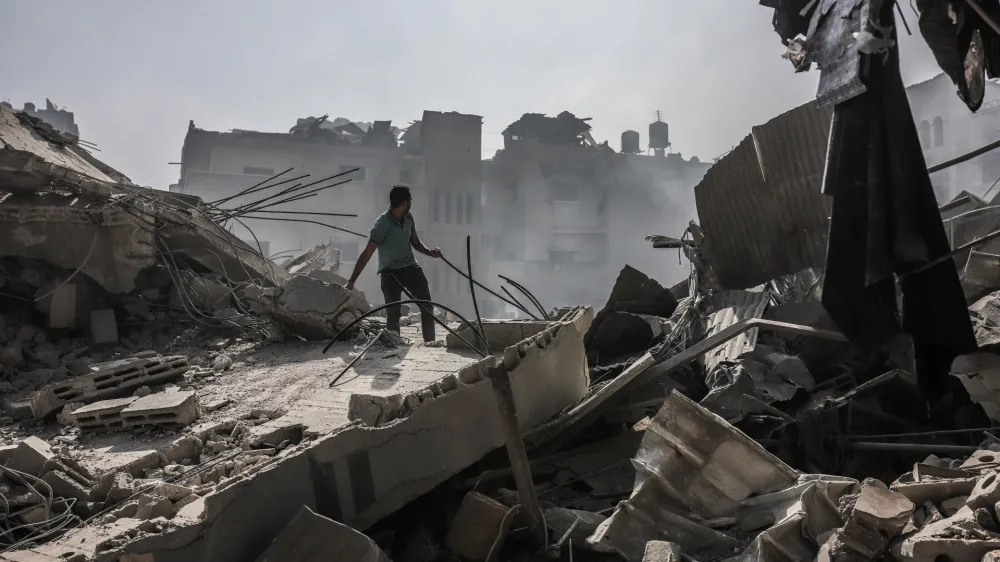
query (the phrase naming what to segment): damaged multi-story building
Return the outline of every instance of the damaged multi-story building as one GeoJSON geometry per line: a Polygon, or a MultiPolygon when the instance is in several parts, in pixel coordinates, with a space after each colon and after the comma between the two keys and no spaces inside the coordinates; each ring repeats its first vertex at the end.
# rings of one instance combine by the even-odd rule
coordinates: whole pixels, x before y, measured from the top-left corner
{"type": "Polygon", "coordinates": [[[25,103],[23,107],[24,112],[33,117],[43,120],[59,132],[79,137],[79,128],[75,121],[74,113],[67,110],[65,108],[61,109],[48,99],[45,99],[45,109],[38,109],[34,103],[25,103]]]}
{"type": "MultiPolygon", "coordinates": [[[[986,81],[982,107],[975,113],[969,112],[965,103],[955,95],[955,85],[946,74],[941,73],[930,79],[911,85],[906,90],[926,162],[930,166],[942,163],[995,140],[1000,126],[1000,85],[993,81],[986,81]]],[[[938,202],[942,204],[947,203],[964,191],[984,195],[1000,177],[1000,155],[988,153],[980,157],[930,174],[938,202]]]]}
{"type": "MultiPolygon", "coordinates": [[[[212,201],[229,197],[282,171],[292,169],[285,177],[309,174],[304,183],[348,172],[334,182],[350,178],[351,182],[318,192],[316,197],[283,205],[281,215],[255,214],[242,220],[253,232],[236,225],[238,235],[255,246],[259,244],[265,255],[276,256],[330,242],[339,252],[339,274],[345,277],[351,273],[375,218],[387,208],[389,189],[399,183],[410,187],[413,194],[413,215],[423,242],[457,259],[465,255],[465,235],[472,235],[473,253],[478,255],[481,225],[481,116],[427,111],[404,131],[394,128],[389,121],[376,121],[370,125],[339,119],[329,122],[325,117],[302,119],[287,133],[270,133],[235,129],[227,132],[202,130],[191,123],[185,138],[179,182],[171,190],[212,201]],[[357,215],[352,217],[295,216],[294,212],[327,212],[357,215]],[[293,218],[316,219],[312,222],[292,222],[280,219],[293,218]],[[325,223],[345,230],[336,230],[316,223],[325,223]]],[[[434,299],[463,311],[468,304],[467,287],[456,272],[437,260],[423,262],[434,299]]],[[[370,296],[381,294],[374,268],[368,268],[356,285],[370,296]]],[[[229,205],[238,206],[245,200],[236,198],[229,205]]]]}
{"type": "Polygon", "coordinates": [[[683,272],[664,272],[663,256],[634,243],[654,229],[677,229],[679,235],[693,206],[691,190],[711,164],[670,152],[667,124],[658,120],[650,126],[650,155],[641,152],[638,131],[623,132],[621,153],[592,139],[588,122],[566,111],[555,117],[527,113],[504,130],[504,148],[484,164],[484,198],[489,209],[484,227],[494,268],[526,283],[546,304],[559,305],[572,302],[596,304],[605,297],[598,288],[610,284],[626,262],[649,271],[663,272],[668,277],[683,277],[683,272]],[[558,274],[558,284],[550,282],[558,274]]]}

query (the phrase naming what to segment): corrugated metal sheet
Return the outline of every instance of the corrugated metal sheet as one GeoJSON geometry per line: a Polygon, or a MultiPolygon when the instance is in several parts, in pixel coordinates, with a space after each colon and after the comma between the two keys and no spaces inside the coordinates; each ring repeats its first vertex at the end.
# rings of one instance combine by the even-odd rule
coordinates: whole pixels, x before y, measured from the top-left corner
{"type": "MultiPolygon", "coordinates": [[[[712,312],[706,317],[706,338],[742,320],[762,317],[770,297],[770,292],[761,290],[753,291],[732,290],[712,294],[707,305],[712,312]]],[[[705,354],[704,361],[706,372],[710,372],[720,361],[733,361],[745,353],[752,351],[756,344],[758,329],[753,328],[705,354]]]]}
{"type": "Polygon", "coordinates": [[[695,190],[699,221],[705,232],[704,251],[723,289],[742,289],[788,274],[824,264],[830,202],[820,193],[832,112],[812,102],[778,116],[764,125],[755,127],[739,146],[710,168],[695,190]]]}

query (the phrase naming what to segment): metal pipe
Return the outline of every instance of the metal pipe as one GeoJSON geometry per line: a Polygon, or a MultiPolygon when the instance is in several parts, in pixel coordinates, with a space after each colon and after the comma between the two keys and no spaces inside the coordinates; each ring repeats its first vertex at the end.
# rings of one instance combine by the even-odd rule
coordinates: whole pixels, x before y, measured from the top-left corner
{"type": "Polygon", "coordinates": [[[967,161],[998,148],[1000,148],[1000,140],[997,140],[975,150],[942,163],[932,166],[928,168],[928,173],[934,173],[967,161]]]}
{"type": "MultiPolygon", "coordinates": [[[[410,299],[386,304],[376,307],[361,315],[338,332],[328,343],[323,350],[324,355],[337,339],[344,333],[364,319],[374,314],[391,306],[412,303],[417,304],[422,303],[436,306],[453,314],[458,317],[467,324],[471,325],[471,322],[452,309],[441,304],[430,300],[410,299]]],[[[472,349],[485,358],[487,355],[472,345],[463,337],[448,326],[434,315],[435,320],[451,333],[464,342],[472,349]]],[[[476,333],[477,336],[481,335],[476,333]]]]}
{"type": "Polygon", "coordinates": [[[367,343],[363,349],[348,364],[329,384],[328,387],[332,387],[352,368],[383,335],[386,331],[386,329],[381,329],[371,341],[367,343]]]}
{"type": "Polygon", "coordinates": [[[334,217],[343,217],[356,218],[358,214],[341,213],[319,212],[291,211],[276,211],[254,210],[253,213],[285,214],[304,215],[329,216],[334,217]]]}
{"type": "Polygon", "coordinates": [[[516,302],[519,308],[534,320],[539,320],[539,318],[527,310],[523,306],[505,286],[501,286],[501,288],[504,292],[509,297],[516,302]]]}
{"type": "Polygon", "coordinates": [[[542,548],[547,548],[547,529],[532,478],[531,469],[527,456],[524,441],[519,426],[513,393],[508,372],[502,361],[498,361],[496,365],[490,368],[488,374],[493,388],[505,434],[506,447],[518,493],[520,503],[523,507],[530,531],[542,548]]]}
{"type": "MultiPolygon", "coordinates": [[[[485,358],[486,355],[481,352],[467,340],[449,327],[448,327],[446,323],[437,318],[433,313],[433,308],[429,309],[423,304],[417,303],[418,308],[424,313],[430,314],[435,321],[446,329],[450,333],[454,335],[470,348],[476,351],[485,358]]],[[[391,275],[394,281],[409,298],[415,300],[419,300],[403,285],[395,274],[390,272],[389,274],[391,275]]]]}
{"type": "MultiPolygon", "coordinates": [[[[849,441],[843,444],[844,449],[856,451],[926,454],[936,453],[949,454],[969,454],[981,449],[977,446],[918,443],[889,443],[849,441]]],[[[782,441],[778,439],[758,439],[758,443],[764,446],[778,446],[782,441]]]]}
{"type": "Polygon", "coordinates": [[[250,215],[243,217],[249,220],[265,220],[285,222],[295,222],[315,224],[361,237],[366,237],[366,235],[362,234],[346,229],[332,225],[316,221],[305,219],[298,219],[274,217],[267,217],[251,216],[250,215]]]}
{"type": "Polygon", "coordinates": [[[541,314],[543,319],[549,320],[548,314],[540,302],[535,298],[533,294],[520,284],[502,275],[498,275],[498,277],[510,284],[520,291],[537,307],[541,314]]]}
{"type": "Polygon", "coordinates": [[[244,194],[257,187],[265,184],[289,172],[295,168],[289,168],[284,171],[269,177],[260,182],[249,187],[228,198],[207,202],[211,205],[216,205],[222,202],[224,202],[244,194]]]}
{"type": "MultiPolygon", "coordinates": [[[[478,281],[473,280],[476,284],[476,285],[502,301],[510,305],[518,308],[530,316],[534,317],[529,311],[518,303],[511,302],[487,287],[478,281]]],[[[442,256],[440,259],[455,271],[464,277],[466,277],[466,273],[449,261],[446,256],[442,256]]]]}
{"type": "MultiPolygon", "coordinates": [[[[288,193],[293,189],[304,189],[323,182],[328,181],[353,172],[357,170],[357,168],[318,180],[295,188],[290,188],[278,193],[254,202],[249,203],[232,210],[235,212],[248,207],[254,207],[262,203],[288,193]]],[[[349,179],[345,181],[351,181],[349,179]]]]}
{"type": "Polygon", "coordinates": [[[471,296],[480,336],[486,348],[487,353],[492,356],[493,352],[486,337],[479,309],[475,291],[475,284],[473,281],[473,276],[471,258],[471,235],[467,235],[466,246],[468,276],[471,296]]]}

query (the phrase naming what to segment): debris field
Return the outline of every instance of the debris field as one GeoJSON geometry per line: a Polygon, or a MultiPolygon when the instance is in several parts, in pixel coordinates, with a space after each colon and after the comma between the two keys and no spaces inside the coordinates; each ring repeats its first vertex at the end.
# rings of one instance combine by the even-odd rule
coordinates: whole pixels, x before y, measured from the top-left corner
{"type": "MultiPolygon", "coordinates": [[[[400,333],[386,330],[384,312],[337,274],[338,253],[325,243],[277,262],[226,228],[245,216],[350,180],[278,174],[217,202],[141,187],[93,156],[86,144],[26,113],[0,106],[0,560],[15,562],[320,561],[386,562],[575,560],[777,562],[971,562],[1000,560],[1000,219],[985,211],[1000,203],[967,192],[939,207],[929,175],[998,147],[999,143],[927,170],[899,75],[895,3],[875,0],[764,1],[796,72],[819,67],[817,99],[762,124],[711,167],[694,191],[698,214],[679,238],[651,234],[647,242],[690,261],[690,276],[670,287],[630,266],[623,267],[604,307],[547,307],[514,280],[530,311],[474,279],[471,250],[464,265],[448,263],[476,293],[488,293],[525,312],[517,320],[468,318],[432,302],[411,300],[400,333]],[[440,328],[438,340],[420,344],[419,319],[428,306],[440,328]]],[[[919,2],[920,30],[972,112],[983,102],[973,71],[993,78],[1000,26],[972,0],[962,5],[919,2]],[[978,45],[956,58],[955,37],[978,45]]],[[[547,136],[576,138],[590,127],[567,112],[547,136]]]]}

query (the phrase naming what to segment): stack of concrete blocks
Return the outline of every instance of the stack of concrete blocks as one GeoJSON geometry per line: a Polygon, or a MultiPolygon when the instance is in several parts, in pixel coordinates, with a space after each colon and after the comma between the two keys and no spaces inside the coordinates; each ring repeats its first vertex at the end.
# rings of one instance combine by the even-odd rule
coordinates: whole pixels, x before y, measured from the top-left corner
{"type": "Polygon", "coordinates": [[[140,398],[132,397],[100,401],[70,412],[70,418],[77,427],[86,430],[103,430],[112,431],[148,425],[175,427],[183,427],[192,423],[199,417],[199,406],[197,396],[193,391],[164,391],[140,398]]]}
{"type": "Polygon", "coordinates": [[[140,387],[165,383],[183,376],[190,368],[187,358],[181,356],[165,357],[131,358],[93,365],[89,366],[90,372],[70,380],[47,386],[38,392],[31,400],[31,409],[35,419],[43,419],[58,411],[67,403],[76,402],[91,403],[101,400],[128,396],[140,387]]]}

